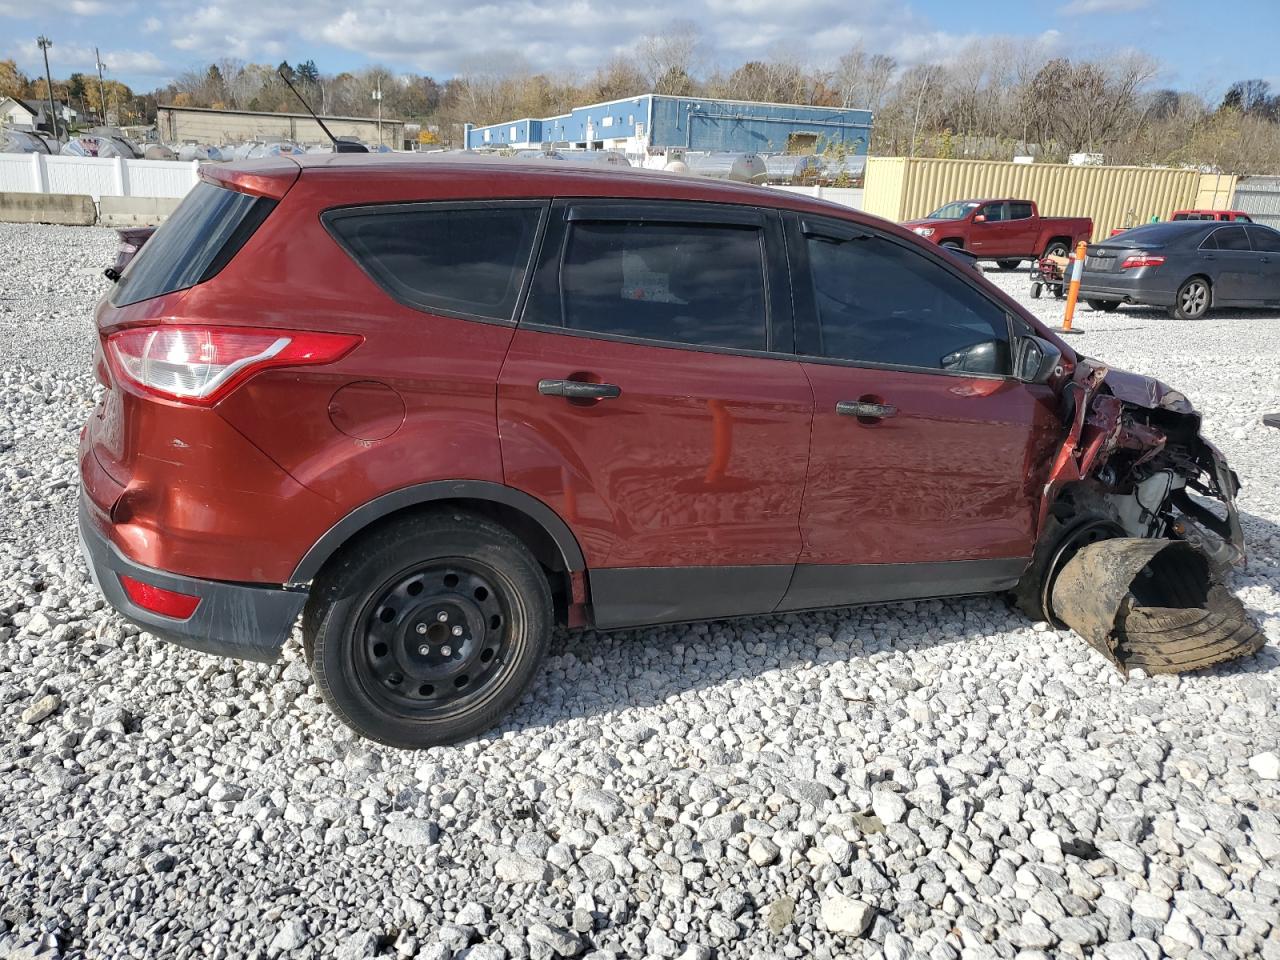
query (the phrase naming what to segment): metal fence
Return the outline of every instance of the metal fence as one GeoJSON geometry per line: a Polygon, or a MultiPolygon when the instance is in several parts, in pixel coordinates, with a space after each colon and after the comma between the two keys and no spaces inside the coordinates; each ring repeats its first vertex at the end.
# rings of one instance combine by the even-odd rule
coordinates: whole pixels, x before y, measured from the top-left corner
{"type": "Polygon", "coordinates": [[[18,192],[90,195],[96,203],[103,196],[166,198],[181,198],[196,184],[198,164],[194,162],[65,156],[34,154],[0,154],[0,192],[18,192]]]}
{"type": "Polygon", "coordinates": [[[1250,176],[1241,178],[1236,185],[1233,208],[1245,212],[1256,222],[1265,224],[1280,229],[1280,176],[1250,176]]]}

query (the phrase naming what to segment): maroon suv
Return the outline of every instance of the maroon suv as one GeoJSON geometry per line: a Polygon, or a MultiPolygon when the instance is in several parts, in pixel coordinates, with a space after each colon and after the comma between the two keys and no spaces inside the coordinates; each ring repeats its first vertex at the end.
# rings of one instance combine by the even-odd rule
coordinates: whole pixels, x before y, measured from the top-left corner
{"type": "Polygon", "coordinates": [[[202,181],[146,245],[99,307],[101,401],[82,434],[82,535],[99,587],[120,613],[159,637],[216,654],[272,661],[298,620],[319,690],[340,717],[365,736],[410,747],[456,740],[493,726],[530,683],[555,624],[602,629],[915,598],[1011,590],[1033,616],[1048,616],[1052,575],[1079,544],[1109,536],[1182,537],[1229,561],[1240,554],[1234,476],[1204,440],[1190,404],[1158,383],[1084,360],[982,277],[904,229],[849,209],[766,189],[659,175],[490,161],[327,154],[201,168],[202,181]],[[1223,501],[1215,513],[1189,492],[1223,501]]]}

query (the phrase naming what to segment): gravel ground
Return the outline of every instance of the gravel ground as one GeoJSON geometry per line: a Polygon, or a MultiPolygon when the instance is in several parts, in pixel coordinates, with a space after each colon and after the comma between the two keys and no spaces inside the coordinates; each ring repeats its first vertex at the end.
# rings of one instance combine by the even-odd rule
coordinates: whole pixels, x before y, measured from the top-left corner
{"type": "MultiPolygon", "coordinates": [[[[0,378],[0,849],[0,956],[361,958],[758,957],[1246,957],[1280,958],[1280,527],[1280,432],[1260,426],[1261,413],[1280,409],[1280,317],[1245,313],[1180,324],[1149,311],[1078,315],[1082,350],[1163,378],[1192,397],[1246,485],[1241,500],[1252,560],[1231,584],[1265,628],[1269,643],[1258,657],[1196,676],[1124,679],[1073,635],[1027,622],[996,598],[927,602],[600,635],[562,635],[530,695],[492,739],[413,754],[357,742],[321,705],[294,641],[277,666],[246,665],[189,653],[139,634],[103,609],[74,551],[75,440],[93,394],[91,313],[114,242],[109,230],[0,225],[0,378]]],[[[1025,297],[1022,273],[992,276],[1025,297]]],[[[1056,319],[1060,304],[1040,300],[1035,309],[1056,319]]]]}

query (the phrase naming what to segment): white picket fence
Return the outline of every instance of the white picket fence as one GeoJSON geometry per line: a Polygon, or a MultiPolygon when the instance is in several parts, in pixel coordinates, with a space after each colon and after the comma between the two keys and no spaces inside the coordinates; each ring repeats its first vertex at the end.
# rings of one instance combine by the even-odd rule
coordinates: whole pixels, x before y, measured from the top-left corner
{"type": "Polygon", "coordinates": [[[96,202],[103,196],[166,198],[181,198],[197,183],[198,162],[84,157],[37,154],[0,154],[0,192],[54,193],[88,195],[96,202]]]}

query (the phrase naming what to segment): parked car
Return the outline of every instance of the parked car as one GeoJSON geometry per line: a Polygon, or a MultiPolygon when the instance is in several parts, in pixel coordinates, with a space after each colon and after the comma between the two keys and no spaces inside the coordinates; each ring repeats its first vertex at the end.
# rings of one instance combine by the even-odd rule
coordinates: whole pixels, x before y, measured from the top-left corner
{"type": "Polygon", "coordinates": [[[1170,217],[1170,221],[1194,220],[1202,220],[1252,223],[1251,218],[1245,213],[1240,211],[1224,210],[1200,209],[1196,210],[1182,210],[1174,211],[1170,217]]]}
{"type": "Polygon", "coordinates": [[[1014,269],[1025,259],[1038,259],[1048,256],[1067,256],[1081,240],[1088,241],[1092,235],[1092,219],[1085,217],[1041,217],[1034,201],[1010,199],[992,200],[963,200],[946,204],[922,219],[907,221],[903,225],[918,235],[942,246],[963,248],[983,260],[994,260],[1002,271],[1014,269]]]}
{"type": "Polygon", "coordinates": [[[1088,544],[1113,537],[1180,537],[1225,565],[1243,557],[1234,475],[1199,431],[1199,414],[1163,384],[1086,360],[983,276],[907,230],[848,208],[778,191],[710,180],[537,163],[332,155],[212,165],[98,306],[100,401],[82,433],[80,531],[96,582],[113,607],[153,635],[214,654],[274,661],[297,620],[320,693],[343,721],[365,736],[404,747],[453,741],[491,728],[533,679],[555,624],[602,629],[1008,590],[1032,616],[1056,620],[1051,588],[1062,565],[1088,544]],[[1193,486],[1222,516],[1186,495],[1193,486]]]}
{"type": "Polygon", "coordinates": [[[1089,248],[1081,279],[1080,297],[1096,310],[1113,311],[1123,303],[1162,306],[1176,319],[1201,319],[1213,307],[1253,307],[1280,306],[1280,232],[1264,225],[1210,221],[1180,221],[1146,225],[1130,230],[1089,248]]]}

